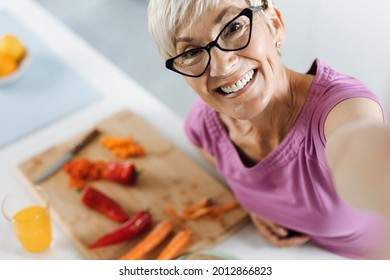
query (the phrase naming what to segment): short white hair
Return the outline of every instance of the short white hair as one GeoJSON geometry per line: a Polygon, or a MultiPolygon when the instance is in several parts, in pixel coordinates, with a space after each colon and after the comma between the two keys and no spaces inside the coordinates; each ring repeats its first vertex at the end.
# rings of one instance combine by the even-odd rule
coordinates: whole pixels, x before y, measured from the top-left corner
{"type": "MultiPolygon", "coordinates": [[[[220,1],[221,0],[203,0],[199,1],[189,0],[150,0],[148,8],[148,19],[149,31],[152,37],[155,42],[160,53],[165,60],[176,55],[175,44],[175,34],[178,27],[183,24],[190,27],[207,9],[217,7],[220,1]]],[[[264,2],[268,8],[266,9],[273,9],[273,4],[271,0],[236,0],[248,3],[251,6],[259,6],[264,2]]],[[[261,13],[272,33],[274,29],[269,18],[262,9],[261,13]]]]}

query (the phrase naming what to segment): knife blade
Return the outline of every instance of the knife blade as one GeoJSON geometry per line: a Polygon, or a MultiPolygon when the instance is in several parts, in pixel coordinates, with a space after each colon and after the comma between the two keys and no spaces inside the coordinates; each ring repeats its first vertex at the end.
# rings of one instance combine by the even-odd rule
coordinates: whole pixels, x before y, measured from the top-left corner
{"type": "Polygon", "coordinates": [[[34,179],[34,184],[38,184],[44,181],[53,175],[63,167],[65,163],[72,159],[73,157],[89,143],[100,133],[99,130],[95,129],[90,132],[77,143],[67,152],[62,156],[53,164],[46,170],[35,180],[34,179]]]}

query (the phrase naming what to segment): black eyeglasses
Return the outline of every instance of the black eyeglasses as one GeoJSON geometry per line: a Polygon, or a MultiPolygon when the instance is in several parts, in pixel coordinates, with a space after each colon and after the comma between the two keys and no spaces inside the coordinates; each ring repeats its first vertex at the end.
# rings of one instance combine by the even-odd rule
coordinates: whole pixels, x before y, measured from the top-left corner
{"type": "Polygon", "coordinates": [[[171,58],[166,61],[166,68],[183,75],[191,77],[199,77],[203,75],[210,63],[211,59],[210,51],[214,46],[223,51],[237,51],[246,48],[250,42],[252,30],[252,23],[253,13],[267,8],[265,4],[263,5],[250,8],[245,8],[240,14],[230,21],[229,21],[218,35],[215,40],[203,47],[191,49],[171,58]]]}

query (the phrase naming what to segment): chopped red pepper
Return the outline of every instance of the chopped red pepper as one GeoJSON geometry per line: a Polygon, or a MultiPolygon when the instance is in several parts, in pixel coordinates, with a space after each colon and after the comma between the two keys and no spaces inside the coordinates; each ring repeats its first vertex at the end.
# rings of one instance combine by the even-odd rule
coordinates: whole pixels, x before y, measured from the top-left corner
{"type": "Polygon", "coordinates": [[[105,164],[102,170],[101,175],[103,179],[114,181],[118,183],[124,184],[127,185],[134,185],[136,182],[137,177],[138,173],[134,164],[135,163],[129,162],[122,162],[110,161],[105,164]]]}
{"type": "Polygon", "coordinates": [[[105,162],[100,160],[98,161],[92,161],[85,158],[77,158],[66,163],[63,170],[70,175],[69,186],[73,188],[80,190],[84,188],[89,181],[102,180],[100,179],[110,180],[121,184],[128,185],[135,185],[137,178],[139,174],[134,163],[128,162],[121,162],[113,161],[105,162]]]}
{"type": "Polygon", "coordinates": [[[107,234],[101,237],[87,247],[90,249],[94,249],[100,247],[116,244],[130,239],[138,236],[148,229],[152,223],[152,218],[149,212],[144,210],[140,210],[133,215],[130,219],[121,225],[116,229],[114,231],[107,234]]]}
{"type": "Polygon", "coordinates": [[[112,220],[120,222],[124,222],[128,220],[128,216],[122,208],[112,199],[101,192],[89,186],[86,186],[82,194],[81,201],[87,206],[98,211],[112,220]]]}
{"type": "Polygon", "coordinates": [[[70,177],[69,186],[76,189],[80,190],[85,187],[88,181],[101,180],[101,171],[105,163],[105,162],[100,160],[98,161],[92,161],[88,159],[84,158],[76,158],[66,163],[63,168],[65,172],[69,174],[70,177]]]}

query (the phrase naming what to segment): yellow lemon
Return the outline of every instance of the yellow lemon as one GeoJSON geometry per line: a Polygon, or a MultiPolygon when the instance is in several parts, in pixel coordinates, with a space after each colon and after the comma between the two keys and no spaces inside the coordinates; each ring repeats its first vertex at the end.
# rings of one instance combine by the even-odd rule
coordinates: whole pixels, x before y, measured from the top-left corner
{"type": "Polygon", "coordinates": [[[20,40],[15,36],[11,34],[7,34],[0,38],[0,54],[6,55],[7,56],[18,62],[21,60],[26,53],[26,50],[24,46],[20,40]]]}
{"type": "Polygon", "coordinates": [[[17,68],[17,62],[11,58],[5,55],[2,55],[0,52],[0,77],[3,77],[8,75],[14,72],[17,68]]]}

